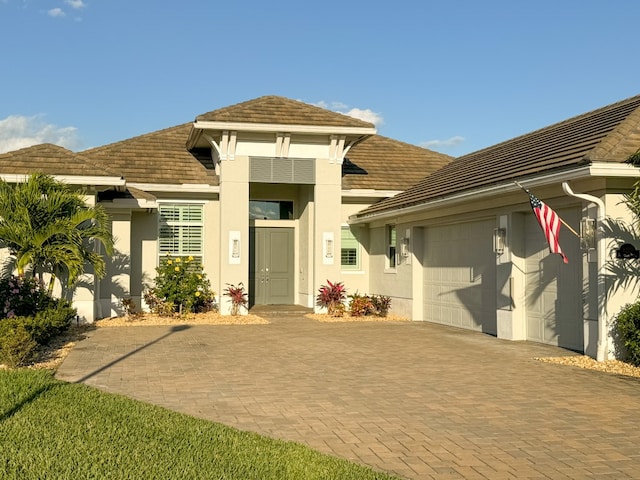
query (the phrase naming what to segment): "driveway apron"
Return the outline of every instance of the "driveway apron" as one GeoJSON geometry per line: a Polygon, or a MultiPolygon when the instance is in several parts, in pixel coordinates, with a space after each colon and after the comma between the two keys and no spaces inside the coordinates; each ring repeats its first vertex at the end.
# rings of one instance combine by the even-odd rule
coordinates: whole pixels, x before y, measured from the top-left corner
{"type": "Polygon", "coordinates": [[[535,357],[571,354],[561,349],[533,343],[503,341],[484,334],[420,322],[371,322],[323,323],[305,318],[286,317],[261,325],[99,328],[91,332],[86,339],[78,343],[58,370],[57,378],[71,382],[79,382],[198,417],[277,438],[306,444],[313,448],[410,479],[529,479],[640,478],[640,380],[540,362],[535,357]]]}

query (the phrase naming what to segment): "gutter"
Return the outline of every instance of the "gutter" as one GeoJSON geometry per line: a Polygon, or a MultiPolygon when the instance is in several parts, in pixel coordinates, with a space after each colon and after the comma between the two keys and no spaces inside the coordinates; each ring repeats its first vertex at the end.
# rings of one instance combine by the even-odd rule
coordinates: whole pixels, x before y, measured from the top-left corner
{"type": "Polygon", "coordinates": [[[596,359],[600,362],[608,360],[608,334],[607,330],[608,322],[606,305],[603,300],[605,292],[604,277],[604,270],[606,262],[605,241],[606,243],[603,227],[603,222],[606,216],[606,208],[604,202],[599,198],[592,195],[574,193],[567,182],[562,182],[563,189],[567,195],[590,202],[595,203],[597,207],[597,227],[598,237],[597,248],[598,252],[597,259],[597,287],[598,309],[598,335],[596,359]]]}

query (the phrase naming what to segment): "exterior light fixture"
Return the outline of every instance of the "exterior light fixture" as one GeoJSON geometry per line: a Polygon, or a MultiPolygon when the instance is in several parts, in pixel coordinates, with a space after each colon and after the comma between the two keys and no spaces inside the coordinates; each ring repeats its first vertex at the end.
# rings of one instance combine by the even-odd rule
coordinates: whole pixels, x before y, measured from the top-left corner
{"type": "Polygon", "coordinates": [[[591,218],[582,218],[580,224],[580,242],[582,250],[594,250],[596,247],[596,220],[591,218]]]}
{"type": "Polygon", "coordinates": [[[504,252],[506,241],[506,228],[494,228],[493,243],[493,247],[494,253],[499,254],[505,253],[504,252]]]}

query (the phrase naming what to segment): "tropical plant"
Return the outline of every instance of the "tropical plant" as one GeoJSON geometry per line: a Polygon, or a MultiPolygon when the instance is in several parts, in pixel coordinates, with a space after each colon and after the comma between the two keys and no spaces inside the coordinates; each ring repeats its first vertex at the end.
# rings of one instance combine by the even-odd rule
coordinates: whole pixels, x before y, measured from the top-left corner
{"type": "Polygon", "coordinates": [[[374,306],[371,299],[368,295],[362,295],[357,293],[349,296],[350,300],[349,307],[349,314],[354,317],[359,317],[374,314],[374,306]]]}
{"type": "Polygon", "coordinates": [[[614,322],[617,333],[624,346],[626,356],[625,360],[636,366],[640,366],[640,301],[635,303],[626,305],[616,316],[614,322]]]}
{"type": "Polygon", "coordinates": [[[52,291],[56,278],[66,277],[68,286],[72,286],[84,272],[86,264],[90,264],[96,276],[103,277],[106,269],[104,259],[97,251],[98,246],[102,245],[108,255],[112,253],[113,241],[106,212],[99,206],[90,206],[85,203],[81,192],[72,190],[69,186],[43,174],[32,174],[25,182],[12,184],[0,180],[0,246],[7,248],[14,261],[19,276],[23,276],[29,267],[41,280],[44,273],[51,274],[48,291],[52,291]]]}
{"type": "Polygon", "coordinates": [[[342,282],[335,282],[333,283],[327,280],[327,285],[322,285],[319,289],[318,294],[316,297],[316,304],[322,308],[326,308],[329,315],[336,316],[341,316],[344,312],[344,302],[346,298],[346,289],[342,282]]]}
{"type": "Polygon", "coordinates": [[[248,296],[246,291],[242,282],[240,282],[237,286],[232,284],[227,284],[227,287],[224,291],[224,295],[230,298],[232,304],[231,315],[238,315],[242,309],[248,307],[248,296]]]}
{"type": "Polygon", "coordinates": [[[391,299],[389,296],[381,295],[371,295],[371,301],[373,305],[374,309],[375,315],[379,317],[386,317],[390,308],[391,304],[391,299]]]}
{"type": "Polygon", "coordinates": [[[193,256],[183,257],[173,257],[168,255],[156,269],[157,274],[154,287],[145,292],[145,301],[152,311],[161,315],[173,314],[176,310],[180,313],[209,311],[215,309],[215,293],[211,290],[209,281],[203,271],[203,266],[194,260],[193,256]]]}

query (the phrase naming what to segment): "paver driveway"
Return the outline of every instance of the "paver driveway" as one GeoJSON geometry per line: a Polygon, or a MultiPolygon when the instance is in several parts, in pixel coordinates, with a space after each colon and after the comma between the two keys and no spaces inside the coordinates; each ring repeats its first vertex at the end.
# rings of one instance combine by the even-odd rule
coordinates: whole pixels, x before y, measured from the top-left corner
{"type": "Polygon", "coordinates": [[[539,362],[535,356],[566,354],[563,350],[536,344],[503,341],[479,333],[416,322],[374,323],[322,323],[302,318],[288,318],[265,325],[102,328],[78,344],[57,372],[58,379],[83,383],[196,416],[278,438],[305,443],[314,448],[408,478],[527,479],[640,478],[640,380],[539,362]]]}

